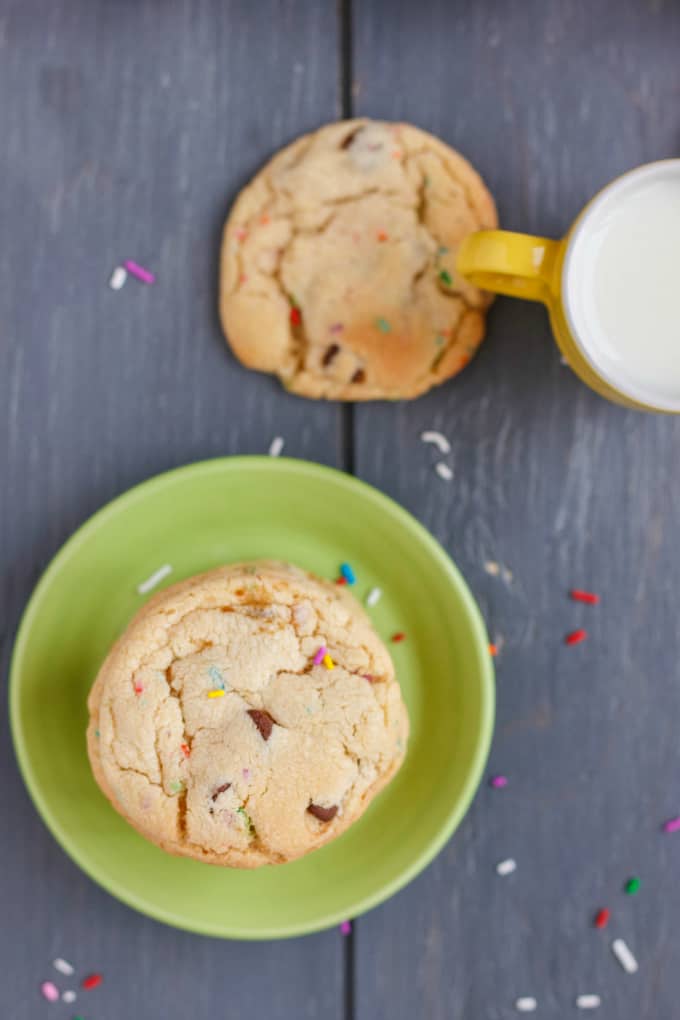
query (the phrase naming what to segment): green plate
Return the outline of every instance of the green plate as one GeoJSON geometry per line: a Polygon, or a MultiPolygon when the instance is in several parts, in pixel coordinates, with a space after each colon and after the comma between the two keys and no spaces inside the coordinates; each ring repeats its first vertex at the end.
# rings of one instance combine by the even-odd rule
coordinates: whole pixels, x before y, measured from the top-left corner
{"type": "Polygon", "coordinates": [[[305,462],[265,457],[237,457],[194,464],[159,476],[129,491],[92,517],[62,548],[39,582],[20,625],[11,668],[10,709],[14,744],[25,782],[40,814],[59,843],[88,875],[127,904],[159,920],[206,935],[250,939],[292,936],[319,930],[373,908],[415,877],[434,857],[460,822],[478,785],[490,743],[494,712],[494,680],[484,624],[467,586],[441,547],[415,519],[380,492],[341,472],[305,462]],[[412,732],[407,758],[397,777],[348,832],[328,846],[296,862],[251,872],[224,869],[168,855],[142,838],[110,808],[91,776],[85,747],[86,695],[109,646],[144,600],[136,586],[164,563],[174,568],[164,585],[227,562],[261,557],[285,559],[327,577],[337,576],[340,562],[350,562],[357,576],[355,593],[362,601],[371,587],[379,586],[385,594],[371,612],[377,630],[387,641],[396,630],[407,634],[404,643],[389,645],[409,710],[412,732]]]}

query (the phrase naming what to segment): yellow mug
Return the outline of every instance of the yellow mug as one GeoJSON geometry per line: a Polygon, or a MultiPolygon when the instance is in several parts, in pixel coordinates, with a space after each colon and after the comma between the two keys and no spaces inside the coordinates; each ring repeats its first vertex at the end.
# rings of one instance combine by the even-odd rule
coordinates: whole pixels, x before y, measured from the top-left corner
{"type": "Polygon", "coordinates": [[[486,290],[545,303],[548,309],[554,335],[567,363],[586,384],[611,401],[641,410],[680,413],[680,310],[666,318],[669,337],[654,337],[652,316],[636,351],[634,324],[646,300],[648,311],[657,307],[660,296],[670,309],[670,293],[680,300],[680,255],[672,256],[671,239],[680,252],[680,159],[669,159],[641,166],[617,178],[596,195],[584,209],[563,239],[557,240],[499,230],[483,231],[467,236],[457,256],[457,271],[475,285],[486,290]],[[618,334],[606,319],[606,307],[616,308],[616,301],[621,301],[618,334]],[[639,245],[642,234],[647,247],[628,263],[625,250],[639,245]],[[657,338],[660,346],[656,361],[645,367],[651,347],[657,338]],[[631,303],[630,332],[624,345],[626,302],[631,303]],[[603,293],[588,293],[599,286],[605,289],[603,293]],[[630,278],[634,273],[636,289],[633,293],[630,278]],[[597,264],[608,257],[611,264],[597,264]],[[620,277],[615,274],[618,265],[622,270],[620,277]]]}

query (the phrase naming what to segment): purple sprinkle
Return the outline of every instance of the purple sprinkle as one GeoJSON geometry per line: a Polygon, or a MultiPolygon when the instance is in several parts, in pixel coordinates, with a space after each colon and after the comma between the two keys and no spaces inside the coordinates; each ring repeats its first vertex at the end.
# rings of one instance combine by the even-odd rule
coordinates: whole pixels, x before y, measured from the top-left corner
{"type": "Polygon", "coordinates": [[[318,650],[313,660],[314,665],[319,665],[323,662],[324,657],[327,653],[326,647],[322,645],[318,650]]]}
{"type": "Polygon", "coordinates": [[[330,331],[333,335],[341,332],[344,330],[344,326],[341,322],[337,322],[330,326],[330,331]]]}
{"type": "Polygon", "coordinates": [[[667,833],[672,833],[680,830],[680,817],[676,817],[669,820],[663,825],[663,831],[667,833]]]}
{"type": "Polygon", "coordinates": [[[343,936],[347,936],[351,934],[352,930],[352,926],[351,921],[347,920],[341,923],[340,927],[340,931],[343,936]]]}
{"type": "Polygon", "coordinates": [[[250,769],[248,768],[243,768],[242,773],[243,779],[247,781],[250,777],[250,769]]]}
{"type": "Polygon", "coordinates": [[[489,782],[490,786],[497,789],[506,787],[508,784],[508,780],[506,776],[502,775],[497,775],[492,777],[489,782]]]}

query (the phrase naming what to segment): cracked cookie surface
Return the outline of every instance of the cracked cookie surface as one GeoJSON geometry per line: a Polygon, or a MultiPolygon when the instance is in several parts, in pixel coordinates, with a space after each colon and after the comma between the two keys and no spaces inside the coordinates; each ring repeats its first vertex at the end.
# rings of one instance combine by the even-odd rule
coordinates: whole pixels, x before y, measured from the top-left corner
{"type": "Polygon", "coordinates": [[[348,828],[399,768],[405,752],[409,722],[390,656],[361,607],[347,591],[284,563],[259,562],[222,567],[173,586],[156,595],[138,612],[103,664],[89,696],[88,752],[96,780],[113,805],[140,833],[170,852],[232,867],[253,867],[292,860],[330,841],[348,828]],[[321,645],[326,647],[334,668],[313,662],[321,645]]]}
{"type": "Polygon", "coordinates": [[[350,400],[414,398],[457,373],[468,363],[483,339],[489,296],[456,275],[456,251],[469,232],[498,226],[494,202],[479,175],[462,156],[430,134],[407,124],[354,120],[328,125],[280,150],[239,195],[225,225],[221,254],[220,311],[224,331],[235,354],[248,367],[277,374],[287,389],[306,397],[350,400]]]}

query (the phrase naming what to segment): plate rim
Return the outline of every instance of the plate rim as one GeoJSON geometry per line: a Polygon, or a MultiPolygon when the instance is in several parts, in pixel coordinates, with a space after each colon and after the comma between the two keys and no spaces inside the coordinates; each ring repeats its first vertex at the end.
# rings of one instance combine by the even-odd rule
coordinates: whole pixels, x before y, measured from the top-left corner
{"type": "Polygon", "coordinates": [[[478,789],[491,746],[495,720],[495,674],[491,655],[485,652],[488,642],[486,626],[477,602],[460,570],[441,544],[418,519],[394,499],[372,485],[337,468],[298,458],[263,455],[235,455],[198,460],[152,475],[115,496],[87,518],[65,540],[44,568],[24,607],[15,633],[8,675],[9,720],[12,743],[20,774],[32,803],[44,825],[62,850],[85,875],[120,902],[153,920],[196,934],[233,940],[256,941],[297,937],[326,930],[340,923],[345,917],[334,912],[311,923],[296,923],[242,930],[237,926],[227,931],[211,923],[197,922],[173,912],[172,908],[160,907],[122,888],[94,863],[80,859],[45,798],[33,771],[20,718],[20,685],[18,679],[35,618],[44,593],[82,542],[103,526],[110,515],[143,499],[147,489],[170,484],[185,475],[266,468],[270,471],[296,471],[306,475],[326,477],[377,503],[410,531],[415,531],[453,583],[462,599],[480,654],[481,714],[478,739],[461,795],[439,830],[412,861],[388,882],[380,884],[373,893],[361,897],[350,911],[354,919],[385,902],[407,885],[431,863],[451,837],[465,816],[478,789]]]}

